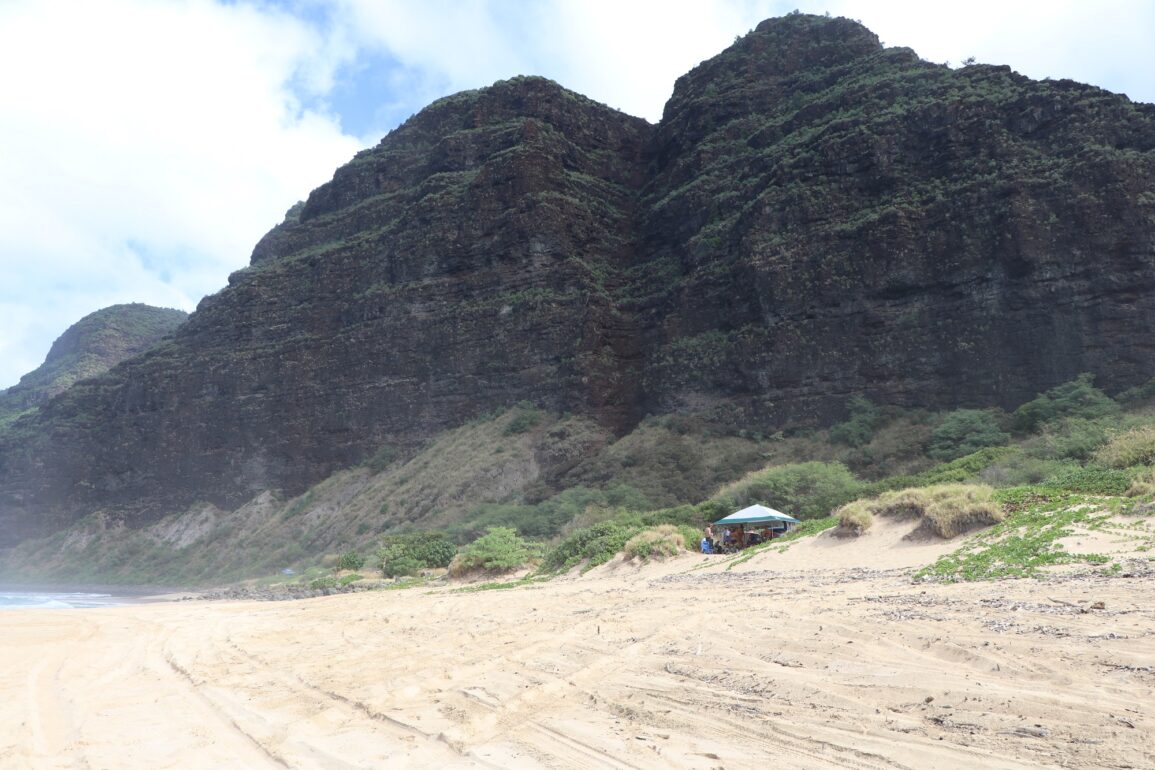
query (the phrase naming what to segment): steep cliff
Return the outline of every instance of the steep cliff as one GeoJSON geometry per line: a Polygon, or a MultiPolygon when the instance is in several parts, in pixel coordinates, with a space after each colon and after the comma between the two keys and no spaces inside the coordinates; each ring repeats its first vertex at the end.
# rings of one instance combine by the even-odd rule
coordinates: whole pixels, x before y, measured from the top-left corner
{"type": "Polygon", "coordinates": [[[647,409],[655,412],[714,402],[757,422],[814,424],[857,392],[883,403],[944,408],[1015,404],[1084,370],[1098,373],[1099,383],[1114,391],[1151,376],[1155,355],[1155,107],[1072,82],[1033,82],[1004,67],[973,65],[954,70],[920,60],[908,49],[884,49],[870,31],[846,19],[795,16],[770,21],[679,80],[655,137],[656,159],[644,204],[643,248],[673,276],[642,311],[647,409]]]}
{"type": "Polygon", "coordinates": [[[206,299],[171,341],[48,404],[0,449],[0,518],[21,523],[0,533],[0,545],[15,532],[50,531],[80,512],[106,508],[130,523],[149,521],[198,499],[231,508],[267,488],[295,493],[328,474],[359,461],[385,443],[412,447],[479,414],[526,399],[553,411],[592,411],[607,424],[623,428],[635,419],[634,382],[620,365],[636,356],[630,323],[608,296],[614,274],[635,249],[636,202],[650,124],[604,107],[539,78],[521,78],[438,101],[350,162],[255,247],[251,267],[231,276],[228,288],[206,299]]]}
{"type": "Polygon", "coordinates": [[[169,342],[57,397],[0,439],[0,546],[100,509],[131,524],[145,523],[199,500],[231,508],[270,488],[294,493],[386,445],[413,447],[480,414],[523,400],[553,412],[588,415],[610,431],[625,431],[647,413],[695,411],[719,421],[772,429],[829,423],[854,393],[907,406],[1014,405],[1082,371],[1094,371],[1108,391],[1138,384],[1155,368],[1155,108],[1075,82],[1033,82],[1002,67],[974,65],[955,70],[921,61],[908,49],[884,49],[874,35],[853,21],[798,15],[768,21],[679,80],[659,126],[616,112],[539,78],[520,78],[438,101],[344,166],[256,246],[251,265],[201,305],[169,342]]]}

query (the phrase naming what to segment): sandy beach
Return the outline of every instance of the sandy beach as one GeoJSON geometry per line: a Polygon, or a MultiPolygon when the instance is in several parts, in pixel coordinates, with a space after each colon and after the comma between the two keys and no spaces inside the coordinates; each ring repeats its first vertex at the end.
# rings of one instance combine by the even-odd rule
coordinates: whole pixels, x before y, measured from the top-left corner
{"type": "Polygon", "coordinates": [[[1103,576],[1084,570],[1035,579],[948,585],[912,583],[909,571],[955,546],[903,542],[901,524],[888,523],[852,542],[823,536],[727,569],[720,559],[691,554],[660,564],[612,563],[587,573],[507,590],[455,591],[453,585],[279,602],[173,602],[87,610],[8,611],[1,616],[0,768],[115,770],[178,768],[829,768],[884,769],[1155,768],[1155,591],[1150,571],[1103,576]]]}

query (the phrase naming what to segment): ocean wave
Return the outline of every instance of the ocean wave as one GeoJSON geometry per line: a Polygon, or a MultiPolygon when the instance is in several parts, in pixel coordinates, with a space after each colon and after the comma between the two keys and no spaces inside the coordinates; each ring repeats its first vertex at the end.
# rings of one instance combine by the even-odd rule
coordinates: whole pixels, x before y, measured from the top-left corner
{"type": "Polygon", "coordinates": [[[104,607],[122,604],[123,601],[109,594],[85,593],[69,593],[5,592],[0,594],[0,610],[7,609],[66,609],[104,607]]]}

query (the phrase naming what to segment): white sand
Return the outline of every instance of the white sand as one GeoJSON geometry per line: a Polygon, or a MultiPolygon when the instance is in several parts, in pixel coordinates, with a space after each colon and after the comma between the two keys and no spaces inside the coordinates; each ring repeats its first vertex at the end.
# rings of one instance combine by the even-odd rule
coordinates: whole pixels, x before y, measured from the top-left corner
{"type": "Polygon", "coordinates": [[[817,539],[757,557],[726,572],[719,557],[688,556],[658,565],[611,564],[587,574],[511,590],[455,594],[446,589],[418,589],[275,603],[172,603],[93,610],[13,611],[0,615],[0,768],[118,770],[177,768],[859,768],[1155,768],[1155,589],[1150,578],[1088,576],[959,585],[912,585],[906,567],[928,563],[952,545],[904,543],[905,526],[884,523],[859,540],[817,539]]]}

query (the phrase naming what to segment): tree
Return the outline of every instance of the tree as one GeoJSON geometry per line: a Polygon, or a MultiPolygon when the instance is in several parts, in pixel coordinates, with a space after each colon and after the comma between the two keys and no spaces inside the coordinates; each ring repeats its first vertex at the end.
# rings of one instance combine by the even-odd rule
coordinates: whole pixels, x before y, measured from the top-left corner
{"type": "Polygon", "coordinates": [[[1009,443],[1010,435],[1002,431],[995,415],[988,411],[980,410],[962,409],[949,413],[932,434],[928,452],[930,456],[944,462],[968,455],[984,447],[1001,446],[1009,443]]]}

